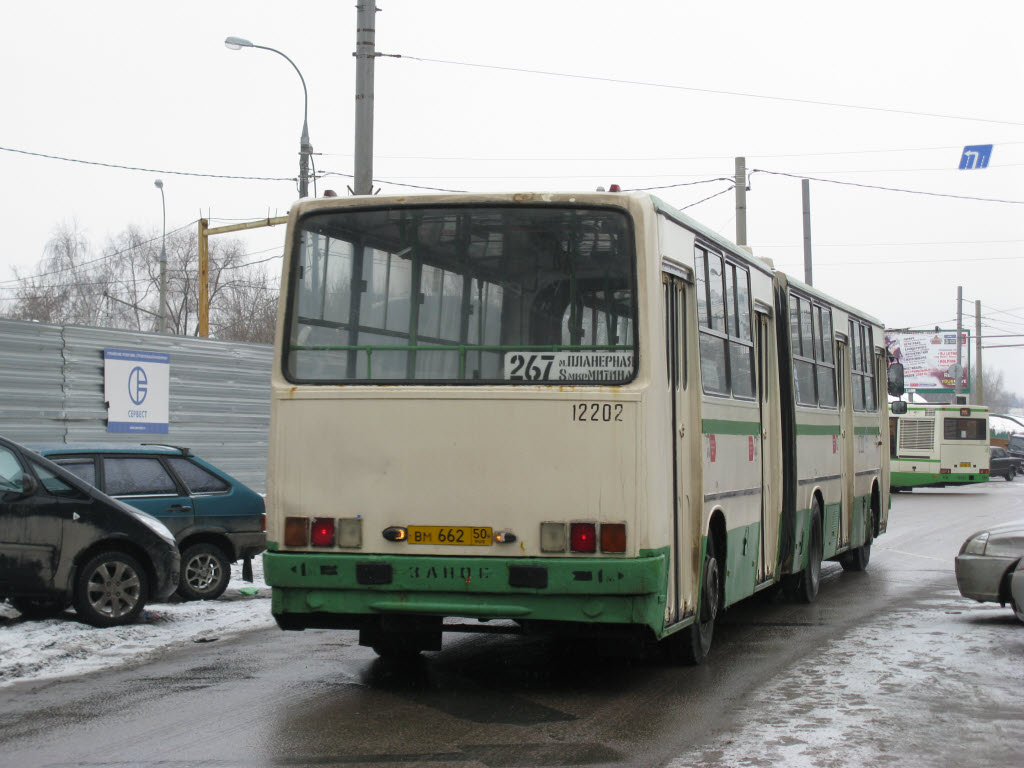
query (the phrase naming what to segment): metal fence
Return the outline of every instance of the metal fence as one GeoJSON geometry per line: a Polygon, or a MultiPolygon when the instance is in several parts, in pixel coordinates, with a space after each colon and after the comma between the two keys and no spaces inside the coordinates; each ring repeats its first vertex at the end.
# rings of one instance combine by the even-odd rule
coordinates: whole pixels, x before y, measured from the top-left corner
{"type": "Polygon", "coordinates": [[[260,492],[265,490],[272,354],[272,346],[120,330],[53,325],[0,319],[0,434],[23,444],[131,444],[160,442],[189,447],[197,454],[260,492]],[[170,353],[169,433],[165,435],[108,434],[104,391],[104,348],[131,349],[170,353]]]}

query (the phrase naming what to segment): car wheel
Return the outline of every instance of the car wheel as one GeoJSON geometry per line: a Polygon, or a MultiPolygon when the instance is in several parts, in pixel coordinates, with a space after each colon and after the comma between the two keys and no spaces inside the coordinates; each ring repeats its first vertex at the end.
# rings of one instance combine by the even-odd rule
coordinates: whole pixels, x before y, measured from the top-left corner
{"type": "Polygon", "coordinates": [[[80,618],[87,623],[100,628],[130,623],[141,613],[148,595],[148,577],[136,558],[123,552],[110,551],[100,553],[91,558],[80,571],[75,584],[73,604],[80,618]]]}
{"type": "Polygon", "coordinates": [[[1011,606],[1018,620],[1024,623],[1024,558],[1018,564],[1017,569],[1010,575],[1010,600],[1011,606]]]}
{"type": "Polygon", "coordinates": [[[1012,482],[1014,479],[1016,474],[1015,470],[1012,466],[1005,475],[1007,482],[1012,482]]]}
{"type": "Polygon", "coordinates": [[[198,543],[186,548],[182,554],[178,594],[185,600],[212,600],[217,598],[226,590],[230,577],[230,563],[222,550],[215,545],[207,543],[198,543]]]}
{"type": "Polygon", "coordinates": [[[810,531],[807,565],[803,571],[790,577],[786,584],[789,592],[793,598],[800,602],[809,604],[815,600],[819,590],[820,583],[821,563],[823,555],[821,509],[816,497],[812,504],[809,523],[810,531]]]}
{"type": "Polygon", "coordinates": [[[715,623],[721,602],[722,584],[715,539],[713,533],[709,530],[702,573],[700,601],[700,611],[695,622],[670,638],[672,656],[685,664],[696,665],[703,663],[709,653],[713,637],[715,623]]]}
{"type": "Polygon", "coordinates": [[[64,600],[55,600],[20,598],[11,598],[10,602],[21,614],[25,619],[44,619],[56,617],[68,607],[68,603],[64,600]]]}

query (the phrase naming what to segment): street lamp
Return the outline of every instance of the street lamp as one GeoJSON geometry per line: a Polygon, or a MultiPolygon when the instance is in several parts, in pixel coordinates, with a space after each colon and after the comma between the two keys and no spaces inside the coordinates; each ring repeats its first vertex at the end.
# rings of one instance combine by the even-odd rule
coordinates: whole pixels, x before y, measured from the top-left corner
{"type": "Polygon", "coordinates": [[[308,176],[309,158],[312,152],[312,147],[309,142],[308,127],[308,94],[302,73],[292,60],[284,53],[274,48],[257,45],[246,39],[229,35],[224,42],[226,47],[231,50],[240,50],[244,48],[254,48],[271,51],[285,58],[293,67],[299,76],[304,92],[304,119],[300,143],[299,193],[301,199],[308,195],[308,176]]]}
{"type": "Polygon", "coordinates": [[[163,215],[163,230],[160,261],[160,284],[159,311],[158,315],[159,319],[158,329],[161,334],[166,333],[166,309],[167,263],[165,243],[166,239],[166,213],[165,198],[162,180],[158,179],[154,182],[156,187],[160,190],[161,196],[163,215]]]}

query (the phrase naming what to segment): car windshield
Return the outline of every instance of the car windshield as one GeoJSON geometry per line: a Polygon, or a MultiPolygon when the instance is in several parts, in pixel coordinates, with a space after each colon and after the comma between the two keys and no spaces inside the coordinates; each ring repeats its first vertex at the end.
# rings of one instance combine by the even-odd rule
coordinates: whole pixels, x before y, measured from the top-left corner
{"type": "Polygon", "coordinates": [[[404,207],[343,210],[310,214],[300,221],[290,282],[288,342],[284,363],[286,377],[299,382],[480,383],[625,383],[635,373],[635,262],[630,218],[620,209],[519,206],[515,207],[404,207]]]}

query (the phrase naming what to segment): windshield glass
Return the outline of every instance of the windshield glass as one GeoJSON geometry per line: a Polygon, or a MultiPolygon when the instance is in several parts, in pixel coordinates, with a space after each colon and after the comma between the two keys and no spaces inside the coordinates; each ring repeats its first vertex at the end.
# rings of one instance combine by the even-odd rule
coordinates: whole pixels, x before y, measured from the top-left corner
{"type": "Polygon", "coordinates": [[[623,210],[518,206],[514,207],[478,207],[349,209],[308,215],[300,221],[291,275],[285,373],[290,380],[315,382],[516,383],[623,383],[633,378],[636,367],[633,239],[630,219],[623,210]]]}

